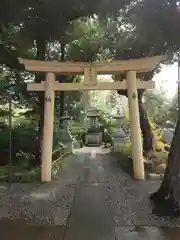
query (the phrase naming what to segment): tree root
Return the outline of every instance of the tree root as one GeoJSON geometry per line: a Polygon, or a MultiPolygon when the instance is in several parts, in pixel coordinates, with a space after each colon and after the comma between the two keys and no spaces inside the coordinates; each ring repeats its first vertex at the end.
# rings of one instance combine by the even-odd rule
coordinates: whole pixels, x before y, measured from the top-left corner
{"type": "Polygon", "coordinates": [[[149,197],[153,202],[154,203],[153,214],[155,214],[158,216],[162,216],[179,217],[180,215],[180,206],[179,204],[168,191],[164,191],[168,189],[163,188],[165,189],[160,188],[157,192],[154,193],[149,197]]]}

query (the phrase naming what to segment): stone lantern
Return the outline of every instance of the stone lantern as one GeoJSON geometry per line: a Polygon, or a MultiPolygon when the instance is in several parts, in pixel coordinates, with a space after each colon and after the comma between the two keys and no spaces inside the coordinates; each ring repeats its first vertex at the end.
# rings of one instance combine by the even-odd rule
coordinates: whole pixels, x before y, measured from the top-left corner
{"type": "Polygon", "coordinates": [[[100,146],[102,143],[102,133],[100,127],[100,125],[98,119],[99,115],[99,111],[96,109],[90,109],[87,111],[86,122],[86,127],[85,144],[87,146],[100,146]]]}
{"type": "Polygon", "coordinates": [[[0,117],[0,127],[5,125],[5,119],[2,117],[0,117]]]}
{"type": "Polygon", "coordinates": [[[68,152],[72,152],[72,142],[73,142],[71,134],[69,130],[69,126],[68,121],[73,117],[69,116],[68,117],[68,113],[66,110],[64,116],[60,117],[60,120],[63,120],[63,122],[61,126],[59,127],[61,127],[60,134],[60,140],[66,147],[66,151],[68,152]]]}
{"type": "Polygon", "coordinates": [[[113,143],[114,151],[118,151],[125,142],[126,142],[127,138],[125,133],[123,129],[122,128],[122,121],[124,118],[124,116],[120,110],[117,110],[117,114],[112,118],[116,119],[116,131],[113,137],[113,143]]]}

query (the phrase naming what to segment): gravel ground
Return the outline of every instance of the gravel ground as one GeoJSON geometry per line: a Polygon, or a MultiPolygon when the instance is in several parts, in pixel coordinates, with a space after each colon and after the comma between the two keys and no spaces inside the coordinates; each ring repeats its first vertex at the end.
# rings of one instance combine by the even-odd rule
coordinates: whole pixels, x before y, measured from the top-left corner
{"type": "Polygon", "coordinates": [[[135,181],[127,174],[118,167],[117,162],[111,155],[97,155],[94,159],[85,157],[81,154],[79,155],[70,157],[64,164],[56,180],[48,184],[13,184],[11,189],[9,190],[4,189],[4,185],[0,187],[0,223],[11,220],[15,220],[24,224],[34,224],[66,225],[71,208],[76,194],[76,190],[79,184],[91,185],[102,184],[107,188],[106,195],[110,212],[113,216],[116,227],[121,226],[132,226],[136,225],[147,226],[176,226],[180,227],[180,220],[175,220],[165,217],[160,218],[153,214],[151,206],[148,200],[149,193],[155,191],[159,186],[160,182],[156,181],[135,181]]]}
{"type": "Polygon", "coordinates": [[[46,224],[61,225],[65,225],[72,205],[74,196],[75,194],[75,190],[78,184],[82,174],[81,173],[82,168],[79,166],[84,163],[82,158],[73,156],[69,158],[63,166],[60,173],[57,177],[57,180],[50,183],[44,184],[13,184],[11,190],[7,189],[1,188],[0,195],[0,211],[1,223],[6,222],[10,220],[15,220],[16,223],[39,225],[46,224]]]}
{"type": "Polygon", "coordinates": [[[115,220],[117,226],[135,226],[133,225],[139,226],[176,227],[180,227],[180,219],[174,219],[167,217],[159,217],[152,213],[152,204],[148,198],[150,193],[154,192],[158,189],[160,185],[160,181],[137,181],[133,180],[130,176],[119,168],[116,160],[112,158],[110,161],[110,159],[106,160],[107,164],[106,169],[109,181],[108,180],[109,200],[109,207],[114,216],[115,220]]]}

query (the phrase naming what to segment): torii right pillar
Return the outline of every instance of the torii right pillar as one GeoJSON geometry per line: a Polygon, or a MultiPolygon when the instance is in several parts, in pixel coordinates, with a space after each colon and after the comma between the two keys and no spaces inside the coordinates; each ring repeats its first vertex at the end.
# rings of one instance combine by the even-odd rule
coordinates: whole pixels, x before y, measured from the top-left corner
{"type": "Polygon", "coordinates": [[[128,100],[129,109],[130,123],[131,136],[132,148],[132,155],[133,163],[134,175],[135,179],[139,180],[143,180],[145,178],[144,167],[143,151],[141,134],[140,123],[139,111],[138,100],[137,83],[136,72],[134,71],[128,71],[127,74],[127,80],[128,100]]]}

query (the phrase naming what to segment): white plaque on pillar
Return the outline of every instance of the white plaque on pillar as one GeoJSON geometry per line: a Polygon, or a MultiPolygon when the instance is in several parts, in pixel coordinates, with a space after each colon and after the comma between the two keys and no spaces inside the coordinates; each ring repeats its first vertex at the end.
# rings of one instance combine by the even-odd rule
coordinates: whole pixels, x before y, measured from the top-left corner
{"type": "Polygon", "coordinates": [[[87,85],[96,85],[97,83],[97,73],[95,67],[88,67],[84,69],[84,84],[87,85]]]}

